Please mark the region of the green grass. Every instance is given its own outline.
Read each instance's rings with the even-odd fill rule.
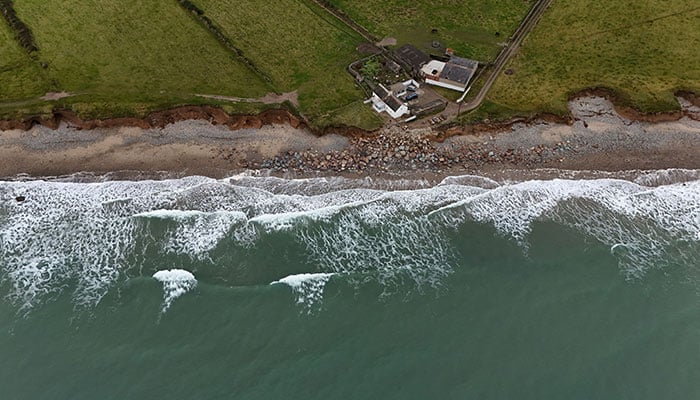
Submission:
[[[674,97],[674,92],[681,89],[700,91],[700,8],[697,0],[657,0],[637,1],[625,0],[602,2],[571,0],[555,1],[530,36],[525,40],[520,53],[507,68],[513,68],[515,75],[501,75],[489,95],[489,99],[505,109],[516,109],[523,113],[550,112],[562,115],[567,113],[567,98],[583,89],[597,87],[610,89],[621,105],[633,107],[643,112],[655,112],[676,110],[680,107]]]
[[[455,49],[457,55],[484,61],[490,61],[496,56],[501,47],[499,43],[504,42],[516,28],[531,6],[533,1],[519,0],[416,0],[411,1],[395,0],[370,1],[365,0],[330,0],[333,5],[347,14],[355,21],[378,36],[396,38],[399,44],[410,43],[429,51],[431,42],[436,39],[446,46]],[[438,34],[432,34],[431,29],[438,29]],[[500,36],[496,36],[496,32],[500,32]]]
[[[176,1],[98,0],[18,0],[13,3],[18,15],[33,31],[39,49],[38,58],[48,64],[47,75],[52,90],[64,90],[79,95],[61,103],[73,106],[78,111],[94,116],[111,116],[141,114],[151,110],[190,102],[194,94],[203,93],[255,98],[263,95],[270,90],[256,75],[243,65],[210,34],[197,23]],[[36,91],[28,90],[23,96],[36,95]],[[32,75],[31,66],[21,70]]]
[[[308,118],[313,126],[350,125],[374,128],[380,119],[363,108],[352,106],[365,97],[345,68],[360,56],[355,49],[363,40],[361,36],[311,0],[282,0],[275,2],[256,0],[241,2],[230,0],[195,0],[196,4],[236,48],[241,49],[244,57],[273,82],[267,83],[237,56],[218,41],[213,34],[175,0],[148,1],[126,0],[15,0],[14,5],[18,15],[33,31],[39,50],[36,61],[23,53],[5,25],[0,32],[0,117],[13,118],[50,112],[51,106],[71,108],[85,118],[142,116],[151,111],[184,104],[217,104],[231,110],[254,113],[270,107],[255,103],[227,104],[195,97],[195,94],[214,94],[236,97],[257,98],[270,91],[281,92],[298,91],[300,106],[295,111]],[[50,90],[70,92],[76,96],[49,103],[40,101],[38,97]],[[47,69],[40,68],[40,61],[48,65]]]
[[[265,0],[250,0],[242,2],[229,0],[194,0],[196,4],[214,21],[231,40],[260,69],[273,79],[273,84],[279,92],[298,90],[301,113],[313,120],[341,107],[363,98],[363,93],[356,87],[350,74],[346,72],[347,65],[359,57],[355,50],[362,38],[338,20],[309,0],[281,0],[273,2]]]
[[[499,104],[486,100],[485,100],[479,108],[468,113],[461,114],[457,122],[464,124],[470,124],[484,122],[503,122],[520,115],[519,111],[517,110],[510,109]]]
[[[299,110],[316,127],[351,125],[374,130],[383,121],[361,102],[364,96],[346,71],[347,65],[361,56],[354,50],[363,40],[357,33],[310,0],[283,0],[275,1],[193,0],[254,66],[273,80],[267,84],[174,0],[148,1],[126,0],[14,0],[17,15],[32,29],[39,50],[32,58],[21,49],[5,22],[0,23],[0,118],[20,118],[34,114],[48,115],[53,107],[69,107],[85,117],[97,118],[146,114],[150,111],[185,104],[216,104],[235,112],[253,113],[271,107],[256,103],[233,104],[194,97],[196,93],[255,98],[270,92],[299,91]],[[482,108],[463,117],[464,122],[484,118],[496,120],[542,112],[567,115],[567,99],[586,88],[605,88],[615,95],[617,102],[648,113],[679,109],[673,93],[679,90],[700,91],[700,4],[695,0],[664,0],[595,2],[588,0],[555,1],[508,66],[516,73],[499,77]],[[332,4],[377,36],[397,37],[399,44],[412,43],[427,50],[433,39],[455,49],[458,55],[485,61],[492,59],[532,5],[532,0],[426,0],[402,1],[330,0]],[[76,96],[49,103],[38,98],[48,91],[68,91]]]
[[[328,113],[312,121],[313,125],[317,127],[340,126],[354,126],[365,130],[370,131],[380,128],[384,124],[384,120],[373,110],[370,104],[365,104],[360,100]]]
[[[5,102],[9,102],[20,101],[29,97],[37,97],[43,95],[48,90],[48,84],[44,73],[38,63],[30,58],[18,44],[4,19],[0,18],[0,103]]]

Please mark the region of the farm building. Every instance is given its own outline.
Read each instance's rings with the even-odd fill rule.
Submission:
[[[410,87],[414,92],[421,85],[413,79],[408,80],[403,82],[399,82],[390,86],[391,95],[392,94],[398,98],[405,95]]]
[[[412,45],[408,44],[402,46],[395,51],[395,54],[399,61],[414,75],[419,75],[422,66],[430,61],[430,57]]]
[[[396,49],[395,54],[398,60],[415,76],[419,76],[425,79],[426,83],[459,91],[465,91],[469,82],[473,77],[476,72],[479,62],[455,56],[454,57],[452,49],[447,49],[446,57],[432,56],[440,59],[433,59],[412,45],[408,44]]]
[[[395,119],[400,118],[400,117],[409,113],[408,106],[398,99],[394,94],[381,84],[378,84],[373,90],[373,94],[370,100],[372,102],[374,110],[378,112],[378,113],[385,112]]]
[[[469,82],[476,72],[478,66],[478,62],[464,58],[453,56],[446,62],[432,60],[427,63],[421,68],[421,72],[425,79],[426,83],[454,90],[461,91],[465,91]]]

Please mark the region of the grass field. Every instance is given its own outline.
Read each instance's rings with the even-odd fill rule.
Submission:
[[[644,112],[672,111],[679,107],[673,95],[679,89],[700,90],[700,4],[695,0],[663,0],[598,2],[578,0],[554,2],[536,28],[525,41],[519,54],[507,68],[512,68],[515,73],[509,76],[504,74],[497,81],[489,95],[489,100],[504,109],[520,110],[524,113],[547,112],[566,114],[568,97],[584,88],[603,87],[613,91],[622,105],[630,106]]]
[[[259,97],[271,90],[259,79],[240,63],[187,13],[176,1],[98,0],[19,0],[14,2],[18,16],[32,29],[39,48],[39,58],[48,64],[47,74],[51,90],[64,90],[78,95],[62,101],[85,114],[99,116],[143,113],[151,109],[161,108],[190,101],[195,93],[209,93],[243,97]],[[37,94],[31,91],[17,94],[26,95]]]
[[[343,11],[355,21],[378,36],[396,38],[399,44],[410,43],[429,51],[432,40],[438,40],[447,46],[455,49],[458,55],[483,61],[491,61],[497,54],[501,47],[499,43],[504,42],[516,28],[531,6],[533,1],[525,0],[437,0],[433,1],[421,0],[408,1],[400,0],[369,1],[365,0],[330,0],[331,4]],[[438,29],[438,34],[432,34],[431,29]]]
[[[347,66],[360,55],[355,50],[362,38],[340,21],[309,0],[280,0],[273,2],[262,0],[252,0],[244,2],[234,2],[230,0],[194,0],[196,4],[214,21],[231,40],[260,69],[273,79],[274,84],[279,92],[298,90],[301,112],[313,122],[328,120],[342,120],[338,114],[343,112],[344,107],[363,98],[364,94],[357,88],[350,74],[346,72]],[[367,117],[371,116],[368,106],[363,112]]]
[[[0,21],[0,119],[50,111],[53,106],[71,107],[85,117],[136,115],[181,104],[213,103],[193,95],[202,94],[255,98],[270,92],[299,91],[300,112],[316,127],[350,125],[371,129],[381,126],[381,120],[363,101],[364,95],[346,71],[347,64],[361,57],[355,50],[362,37],[311,0],[248,1],[220,0],[192,0],[216,26],[271,82],[266,82],[174,0],[152,1],[122,0],[15,0],[16,13],[32,30],[39,49],[33,60],[19,46],[4,21]],[[664,0],[595,2],[580,0],[554,2],[508,67],[515,73],[501,76],[491,90],[485,108],[466,119],[546,112],[567,114],[566,101],[572,94],[595,86],[611,90],[621,103],[648,113],[678,109],[673,93],[678,90],[700,91],[700,4],[695,0]],[[434,39],[456,50],[457,54],[484,61],[492,59],[532,5],[532,0],[481,0],[401,1],[329,0],[334,5],[377,36],[394,37],[401,43],[413,43],[427,50]],[[253,103],[220,103],[232,112],[250,112],[269,107]],[[48,91],[68,91],[75,96],[49,103],[38,98]]]
[[[20,101],[29,97],[44,95],[48,86],[44,73],[38,63],[31,59],[27,53],[20,47],[4,20],[0,19],[0,102]]]
[[[352,126],[367,130],[373,130],[379,128],[384,124],[384,120],[377,113],[372,110],[371,105],[363,104],[363,100],[358,100],[337,109],[332,113],[317,118],[314,123],[318,126],[322,127],[329,126]]]

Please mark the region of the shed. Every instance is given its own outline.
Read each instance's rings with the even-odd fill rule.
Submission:
[[[422,66],[430,61],[430,57],[412,45],[406,44],[397,49],[395,53],[399,60],[409,69],[417,73],[419,72]]]

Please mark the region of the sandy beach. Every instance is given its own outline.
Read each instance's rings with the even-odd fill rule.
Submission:
[[[188,120],[171,123],[161,128],[117,127],[77,129],[64,122],[54,129],[38,125],[26,131],[18,129],[0,131],[0,176],[7,178],[22,176],[59,176],[82,172],[98,174],[122,171],[156,176],[161,170],[176,175],[200,175],[222,177],[246,170],[263,170],[274,175],[298,177],[324,175],[379,176],[438,176],[468,174],[494,175],[502,172],[553,169],[581,171],[616,171],[679,168],[700,169],[700,108],[682,99],[683,115],[676,121],[654,122],[632,121],[619,115],[608,100],[593,96],[570,101],[573,124],[564,124],[539,121],[512,124],[501,130],[446,137],[445,133],[429,128],[413,129],[398,125],[373,133],[328,133],[320,137],[301,127],[294,128],[287,124],[274,124],[253,128],[234,129],[205,120]]]

